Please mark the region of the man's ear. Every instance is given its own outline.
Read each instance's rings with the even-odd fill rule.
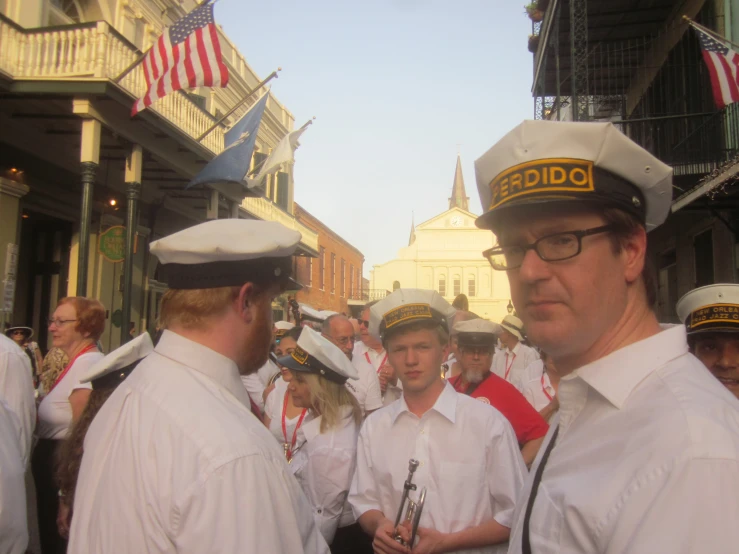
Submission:
[[[625,265],[625,278],[628,283],[632,283],[638,279],[642,273],[645,265],[645,260],[647,252],[647,234],[644,228],[640,227],[630,236],[622,241],[622,254]]]
[[[240,288],[238,296],[236,300],[236,308],[239,315],[245,323],[251,323],[255,316],[257,294],[253,283],[247,282]]]

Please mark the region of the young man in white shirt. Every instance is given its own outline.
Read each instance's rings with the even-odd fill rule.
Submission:
[[[372,367],[367,364],[358,364],[354,366],[360,377],[356,380],[347,380],[345,386],[350,390],[357,400],[364,416],[383,406],[379,381],[376,373]],[[322,326],[322,335],[334,343],[346,355],[349,360],[353,359],[354,337],[354,329],[349,319],[340,313],[327,317]]]
[[[164,331],[156,347],[115,390],[97,414],[86,435],[73,512],[69,553],[117,554],[123,552],[171,553],[252,552],[328,553],[328,547],[317,528],[307,500],[290,472],[276,440],[252,413],[249,398],[239,376],[257,371],[268,360],[272,331],[272,299],[295,283],[290,279],[293,255],[301,235],[274,222],[231,219],[208,221],[151,243],[151,252],[160,260],[159,272],[170,287],[161,300],[160,320]]]
[[[513,315],[508,315],[501,321],[499,339],[503,347],[501,351],[495,353],[492,368],[493,373],[509,382],[521,391],[527,379],[525,373],[526,368],[539,358],[538,353],[532,348],[522,343],[523,339],[523,322],[517,317]]]
[[[651,307],[657,296],[654,276],[646,266],[647,230],[662,224],[669,212],[672,195],[672,170],[625,136],[612,123],[524,121],[476,161],[477,182],[485,212],[477,221],[479,227],[492,229],[499,243],[485,254],[494,269],[506,271],[514,304],[531,340],[552,356],[561,377],[558,390],[559,410],[529,475],[513,522],[509,554],[598,553],[734,552],[739,544],[739,404],[689,353],[684,326],[661,328]]]
[[[419,462],[413,478],[419,493],[426,488],[425,501],[414,551],[484,553],[505,549],[511,519],[526,470],[511,425],[498,411],[488,405],[456,392],[441,375],[439,368],[448,353],[448,319],[453,313],[451,306],[433,290],[398,289],[371,309],[372,333],[381,337],[403,386],[401,399],[369,416],[361,428],[357,451],[357,467],[349,497],[354,513],[365,532],[372,536],[375,552],[407,554],[410,549],[396,542],[396,534],[409,543],[412,533],[402,524],[396,529],[395,519],[400,506],[404,480],[408,473],[409,459]]]

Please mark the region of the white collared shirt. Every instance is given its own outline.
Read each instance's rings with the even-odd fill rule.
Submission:
[[[69,553],[154,553],[253,552],[328,553],[328,549],[311,515],[311,508],[285,462],[283,453],[265,427],[251,413],[249,400],[234,362],[218,353],[174,333],[165,330],[155,350],[116,389],[97,414],[87,433],[75,498]]]
[[[383,406],[387,406],[402,396],[402,385],[398,379],[396,386],[388,383],[384,396],[381,392],[379,382],[378,373],[381,367],[389,362],[386,350],[378,352],[368,347],[361,341],[356,343],[353,352],[352,362],[354,366],[360,374],[360,381],[363,375],[366,382],[371,383],[374,389],[374,384],[366,376],[373,372],[377,386],[377,393],[380,394],[381,404],[378,406],[375,399],[375,393],[373,390],[371,394],[372,401],[367,403],[367,406],[376,406],[373,408],[363,406],[363,412],[375,410]]]
[[[25,477],[26,469],[17,428],[17,419],[6,402],[0,399],[0,551],[4,554],[25,554],[29,539],[27,523]]]
[[[558,423],[559,434],[544,471],[530,519],[532,551],[538,554],[565,553],[594,553],[623,554],[736,552],[739,541],[739,403],[688,351],[684,326],[675,326],[617,351],[562,378],[558,390],[560,407],[528,478],[516,512],[509,553],[521,553],[524,516],[536,469]]]
[[[32,376],[32,370],[29,358],[15,342],[4,335],[0,335],[0,398],[4,399],[10,412],[10,416],[13,420],[20,446],[24,468],[27,465],[31,450],[34,430],[36,423],[36,407]]]
[[[524,383],[521,392],[528,402],[533,406],[535,410],[540,411],[550,404],[550,403],[557,393],[552,386],[548,375],[545,371],[543,362],[540,358],[528,366],[525,370],[523,376]]]
[[[353,356],[352,363],[359,375],[359,379],[356,380],[348,379],[345,385],[356,398],[362,410],[363,415],[380,408],[383,406],[383,401],[378,376],[374,366],[366,361],[364,355]]]
[[[421,462],[412,479],[419,489],[410,496],[415,500],[423,487],[428,488],[420,525],[446,533],[460,531],[493,519],[504,526],[509,527],[526,471],[511,424],[495,408],[454,391],[452,386],[445,382],[445,387],[432,408],[419,418],[409,411],[404,398],[370,415],[360,430],[357,455],[357,466],[349,497],[356,518],[370,510],[379,510],[391,521],[395,520],[408,473],[409,459]],[[470,554],[505,551],[505,544],[465,551]]]
[[[535,349],[518,342],[516,346],[511,350],[507,348],[495,353],[492,364],[492,371],[500,377],[505,379],[515,386],[520,392],[523,388],[525,377],[525,369],[533,362],[540,358]]]
[[[322,417],[309,414],[298,432],[299,437],[298,442],[303,445],[296,451],[290,467],[311,504],[313,516],[327,544],[332,544],[337,528],[355,523],[347,498],[351,481],[355,470],[358,428],[354,420],[351,408],[343,407],[340,425],[323,433],[320,432]]]

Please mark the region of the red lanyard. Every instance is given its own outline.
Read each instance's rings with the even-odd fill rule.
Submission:
[[[77,359],[84,354],[96,348],[96,345],[92,344],[86,347],[77,354],[68,364],[61,374],[57,378],[47,394],[50,394],[53,389],[61,382]]]
[[[505,370],[505,374],[504,379],[507,380],[513,364],[515,360],[516,354],[514,353],[509,366],[508,361],[508,354],[506,351],[505,366],[506,364]]]
[[[282,429],[286,447],[285,452],[288,463],[292,457],[292,452],[295,446],[297,439],[297,433],[307,413],[307,409],[303,409],[293,433],[291,442],[288,444],[286,424],[286,412],[288,401],[288,397],[289,391],[286,390],[283,404],[282,415]]]
[[[385,364],[388,356],[387,351],[382,361],[376,371],[379,373],[381,369]],[[372,366],[374,366],[373,365],[368,352],[365,352],[364,355],[368,363]]]
[[[553,398],[548,392],[545,387],[544,378],[546,370],[545,370],[541,377],[541,384],[542,390],[545,395],[549,401],[553,401]]]

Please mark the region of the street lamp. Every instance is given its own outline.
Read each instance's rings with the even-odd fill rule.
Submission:
[[[510,298],[507,306],[507,310],[509,315],[513,313],[514,309],[514,307]]]

